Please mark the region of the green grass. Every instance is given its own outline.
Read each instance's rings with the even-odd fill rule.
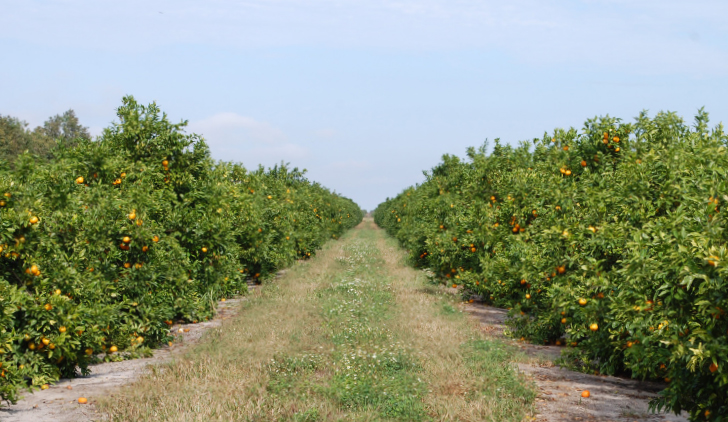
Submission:
[[[330,242],[316,259],[294,266],[284,277],[264,286],[243,307],[236,318],[209,332],[186,356],[150,374],[111,400],[102,400],[100,407],[111,420],[176,420],[385,421],[466,420],[521,421],[529,412],[535,396],[529,384],[521,379],[510,360],[513,351],[500,342],[484,339],[467,319],[451,295],[432,294],[438,290],[427,283],[423,274],[404,265],[401,251],[383,236],[383,232],[365,224],[338,242]]]

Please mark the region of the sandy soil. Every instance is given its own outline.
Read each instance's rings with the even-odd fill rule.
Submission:
[[[102,363],[91,366],[90,376],[71,379],[62,379],[47,390],[28,393],[16,404],[0,408],[0,420],[4,422],[30,422],[45,421],[72,422],[102,420],[102,416],[96,410],[94,404],[97,397],[113,396],[116,389],[121,386],[132,382],[153,365],[158,365],[169,361],[196,343],[207,330],[221,325],[223,320],[233,317],[239,309],[239,304],[246,299],[242,297],[219,302],[217,314],[212,320],[195,324],[176,324],[171,327],[171,332],[176,338],[172,345],[155,349],[153,357],[116,362]],[[88,398],[88,404],[78,404],[78,397]],[[251,290],[257,288],[251,285]]]
[[[661,414],[649,413],[647,402],[663,388],[661,384],[608,376],[597,376],[571,371],[553,365],[553,361],[560,356],[562,348],[557,346],[543,346],[513,342],[526,354],[535,358],[531,364],[519,364],[519,369],[535,382],[538,389],[536,421],[687,421],[687,415]],[[485,306],[477,303],[468,303],[463,306],[481,325],[482,330],[490,335],[502,337],[507,310]],[[580,394],[587,389],[591,394],[590,398],[584,399]]]

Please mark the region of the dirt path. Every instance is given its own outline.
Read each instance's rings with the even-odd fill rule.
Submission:
[[[608,376],[596,376],[567,370],[553,365],[552,361],[560,356],[562,348],[555,346],[543,346],[512,342],[518,346],[522,351],[533,358],[531,363],[519,363],[519,369],[533,380],[538,388],[536,421],[687,421],[687,415],[657,414],[648,411],[648,402],[663,388],[660,384]],[[463,304],[464,310],[480,323],[483,331],[489,335],[504,338],[503,331],[507,311],[474,303]],[[592,396],[587,399],[580,398],[583,390],[589,390]]]
[[[176,338],[172,345],[154,350],[154,356],[147,358],[97,364],[90,367],[91,375],[72,379],[62,379],[47,390],[28,393],[16,404],[0,408],[0,422],[34,422],[43,421],[74,422],[100,420],[95,404],[97,398],[112,396],[119,387],[133,382],[146,372],[150,365],[156,365],[168,362],[197,343],[204,333],[215,327],[219,327],[223,321],[232,317],[238,312],[240,303],[246,298],[237,298],[218,303],[218,312],[212,320],[195,324],[176,324],[171,327],[171,331]],[[78,404],[78,397],[88,398],[88,404],[84,405]]]

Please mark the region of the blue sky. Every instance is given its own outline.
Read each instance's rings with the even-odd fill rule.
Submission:
[[[308,170],[308,176],[371,209],[407,186],[423,180],[422,171],[435,166],[444,152],[463,156],[465,149],[496,137],[513,144],[559,127],[580,126],[586,118],[608,114],[630,120],[643,109],[676,111],[689,120],[704,105],[714,123],[728,120],[728,1],[608,1],[334,0],[159,1],[0,0],[0,114],[17,116],[36,126],[52,115],[73,108],[94,134],[110,123],[122,96],[129,93],[142,102],[156,101],[174,120],[189,119],[189,129],[206,137],[215,158],[242,162],[250,168],[284,161]]]

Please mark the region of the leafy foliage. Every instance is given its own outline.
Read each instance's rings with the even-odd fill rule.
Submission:
[[[13,170],[0,170],[0,286],[0,398],[15,402],[20,387],[40,385],[85,371],[99,353],[112,358],[117,351],[135,354],[168,340],[168,327],[174,320],[199,321],[211,317],[217,299],[246,292],[248,279],[260,280],[297,259],[308,259],[328,239],[335,238],[361,221],[361,211],[355,203],[305,179],[302,171],[282,165],[266,170],[249,171],[237,163],[214,162],[202,137],[183,133],[185,122],[173,125],[155,104],[144,107],[128,96],[118,110],[119,123],[105,130],[97,142],[84,137],[59,143],[53,153],[55,159],[48,163],[27,152],[18,156]]]
[[[485,147],[468,150],[468,163],[449,155],[427,175],[426,181],[381,204],[374,213],[376,222],[397,238],[409,250],[414,264],[435,270],[449,283],[459,285],[494,305],[512,308],[510,323],[515,334],[537,343],[556,342],[570,345],[565,358],[590,370],[666,381],[666,388],[651,406],[689,412],[693,420],[728,420],[728,283],[727,222],[723,207],[728,198],[728,138],[721,125],[709,130],[707,114],[701,110],[691,128],[673,113],[660,113],[651,119],[643,112],[632,125],[610,117],[587,120],[582,131],[560,130],[515,148],[496,143],[490,156]]]

